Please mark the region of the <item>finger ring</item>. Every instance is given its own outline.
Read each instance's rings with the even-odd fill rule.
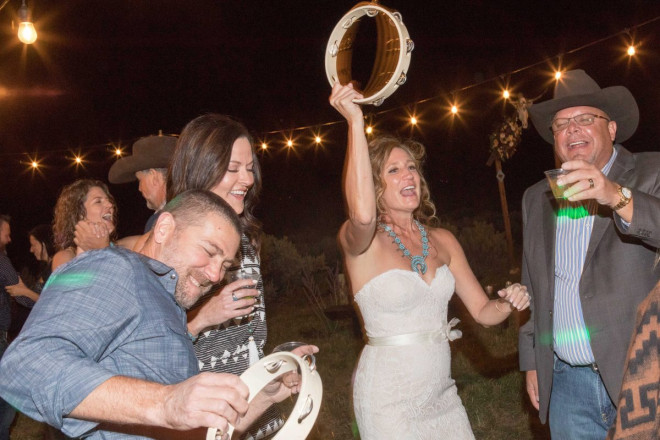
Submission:
[[[594,182],[594,180],[590,178],[591,179],[588,179],[590,187],[590,189],[593,189],[595,185]]]
[[[237,301],[240,299],[236,297],[234,293],[232,293],[232,297],[233,301]]]

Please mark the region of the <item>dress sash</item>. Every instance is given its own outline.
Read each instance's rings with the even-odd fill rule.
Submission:
[[[422,344],[437,344],[447,340],[452,341],[461,337],[463,333],[459,330],[452,330],[453,327],[461,321],[457,318],[453,318],[450,322],[446,324],[443,328],[435,331],[411,333],[391,336],[377,337],[369,337],[367,344],[373,346],[400,346]]]

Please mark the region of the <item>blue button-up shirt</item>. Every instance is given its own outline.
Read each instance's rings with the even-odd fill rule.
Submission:
[[[0,364],[0,396],[31,418],[53,425],[68,435],[76,437],[91,432],[88,439],[125,439],[138,437],[97,429],[97,423],[67,417],[95,388],[113,376],[120,375],[166,384],[178,383],[199,372],[191,341],[187,335],[185,311],[173,299],[178,275],[173,269],[157,261],[121,248],[106,248],[85,253],[59,268],[51,276],[18,338],[10,345]]]
[[[579,292],[579,284],[590,240],[595,216],[598,207],[596,200],[589,200],[584,203],[572,203],[565,200],[560,200],[556,227],[555,264],[555,289],[553,323],[554,349],[559,358],[572,365],[585,365],[594,363],[594,356],[591,348],[589,330],[584,321]],[[601,171],[607,176],[617,156],[617,150],[614,149],[611,158]]]

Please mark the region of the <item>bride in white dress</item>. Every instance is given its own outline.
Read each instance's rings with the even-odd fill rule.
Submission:
[[[447,321],[447,305],[455,291],[473,318],[484,326],[500,324],[514,310],[529,307],[529,297],[524,286],[516,284],[498,292],[500,299],[489,300],[470,268],[460,244],[449,231],[431,226],[436,218],[426,182],[420,171],[425,149],[420,143],[379,136],[367,145],[362,110],[352,100],[363,97],[350,85],[335,84],[329,101],[348,121],[348,139],[343,184],[349,219],[341,227],[339,237],[352,290],[362,316],[368,342],[361,354],[355,377],[353,396],[356,418],[362,440],[403,439],[474,439],[471,428],[451,375],[449,341],[461,336],[459,331],[451,329],[458,320]]]

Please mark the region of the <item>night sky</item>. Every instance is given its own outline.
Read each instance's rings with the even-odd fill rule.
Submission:
[[[324,50],[333,27],[356,2],[333,0],[296,0],[260,1],[28,0],[40,39],[29,48],[19,43],[10,24],[21,1],[12,0],[0,13],[0,212],[12,215],[13,242],[9,249],[10,258],[24,262],[28,248],[26,232],[36,224],[50,222],[54,203],[61,186],[83,176],[105,180],[113,159],[108,143],[119,143],[129,152],[133,141],[144,135],[178,133],[189,120],[205,112],[229,113],[243,121],[259,140],[266,136],[271,148],[261,156],[264,184],[258,215],[267,233],[278,235],[333,236],[344,217],[340,183],[346,124],[322,125],[342,119],[326,102],[330,91],[324,68]],[[500,203],[494,169],[487,167],[489,135],[496,123],[514,110],[497,96],[500,85],[508,82],[511,90],[542,101],[552,96],[552,84],[546,76],[563,52],[563,68],[584,68],[601,86],[626,85],[637,98],[641,113],[640,128],[626,146],[633,151],[657,150],[660,136],[660,89],[657,84],[660,68],[660,19],[641,27],[634,27],[660,16],[660,2],[635,0],[616,2],[586,0],[553,2],[466,0],[461,2],[393,0],[381,3],[399,11],[415,44],[407,82],[379,107],[367,107],[379,129],[415,138],[427,145],[428,159],[425,170],[439,212],[475,214],[482,210],[499,211]],[[555,167],[551,149],[530,126],[516,155],[504,165],[508,202],[512,213],[518,211],[524,189],[541,178],[543,170]],[[135,184],[109,186],[119,202],[119,235],[139,232],[149,214]],[[375,29],[366,23],[359,35],[363,44],[356,49],[354,79],[367,79]],[[628,35],[619,33],[628,27],[640,46],[634,59],[621,54]],[[445,105],[452,95],[464,105],[460,118],[447,117]],[[46,166],[39,173],[28,170],[26,153],[37,156]],[[85,167],[72,167],[67,158],[77,151],[87,155]],[[313,146],[311,130],[291,130],[307,126],[321,129],[323,146]],[[413,111],[420,118],[420,126],[411,130],[404,117]],[[291,135],[297,140],[294,150],[283,148],[282,139]]]

